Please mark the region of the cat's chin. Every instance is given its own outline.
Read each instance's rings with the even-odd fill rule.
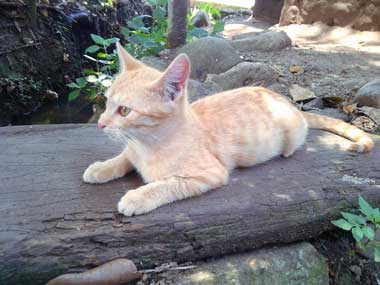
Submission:
[[[128,139],[127,135],[120,129],[118,128],[105,128],[104,131],[111,140],[118,142],[127,143]]]

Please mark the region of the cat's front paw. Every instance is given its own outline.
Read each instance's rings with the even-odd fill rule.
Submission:
[[[124,216],[129,216],[138,215],[150,212],[158,207],[157,201],[150,198],[144,196],[143,190],[130,190],[122,197],[118,204],[118,209],[119,213],[126,215]]]
[[[112,170],[108,169],[110,168],[105,165],[105,162],[96,162],[92,164],[84,171],[83,178],[84,182],[94,184],[101,183],[105,183],[113,179]]]

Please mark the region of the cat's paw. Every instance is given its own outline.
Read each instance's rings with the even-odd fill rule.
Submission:
[[[96,162],[92,164],[84,171],[83,178],[84,182],[94,184],[101,183],[105,183],[113,179],[112,170],[107,167],[104,162]]]
[[[118,204],[118,209],[119,213],[124,214],[122,215],[129,216],[138,215],[150,212],[158,207],[157,201],[150,198],[144,196],[143,190],[130,190],[122,197]]]

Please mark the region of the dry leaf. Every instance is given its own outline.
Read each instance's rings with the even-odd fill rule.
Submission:
[[[353,103],[355,104],[343,104],[343,105],[342,109],[345,114],[350,115],[354,114],[356,112],[357,108],[357,103]]]
[[[66,63],[70,61],[69,57],[71,56],[67,53],[64,53],[63,56],[63,61]]]
[[[324,101],[324,105],[328,107],[337,108],[343,101],[344,100],[340,97],[336,96],[326,96],[328,97],[323,97],[322,100]]]
[[[304,73],[305,71],[303,67],[299,66],[292,66],[288,68],[290,69],[289,70],[291,73],[299,75]]]
[[[356,110],[356,112],[357,116],[353,119],[351,123],[361,129],[368,132],[375,132],[378,128],[380,124],[380,109],[369,107],[361,107]]]
[[[358,115],[360,116],[356,116],[351,122],[351,124],[364,131],[372,133],[376,131],[378,127],[378,125],[370,118],[364,115]]]
[[[296,84],[292,84],[289,88],[289,91],[291,96],[295,102],[303,101],[308,100],[315,98],[316,98],[315,93],[310,90],[306,88],[300,86]]]
[[[90,270],[81,273],[65,274],[58,277],[49,281],[46,285],[118,285],[141,278],[141,273],[137,271],[135,264],[129,259],[117,259],[112,261]]]

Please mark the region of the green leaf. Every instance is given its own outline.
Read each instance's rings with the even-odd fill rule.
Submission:
[[[68,101],[70,102],[76,99],[80,94],[80,90],[78,89],[79,90],[75,90],[69,93],[68,97]]]
[[[114,44],[118,42],[119,40],[120,39],[115,37],[113,38],[106,39],[107,45],[108,46],[112,44]]]
[[[341,212],[342,215],[350,224],[357,225],[361,224],[364,225],[366,224],[366,219],[361,216],[352,214],[351,213]]]
[[[77,89],[81,87],[77,84],[75,83],[70,83],[65,86],[68,86],[70,88],[76,88]]]
[[[79,88],[83,88],[87,85],[87,81],[85,77],[80,77],[82,78],[77,78],[76,81],[79,86]]]
[[[363,232],[360,227],[355,227],[352,229],[352,233],[354,238],[357,242],[360,242],[363,238]]]
[[[375,208],[372,212],[372,216],[373,216],[375,222],[380,222],[380,210],[379,208]]]
[[[345,220],[343,219],[338,219],[340,220],[335,220],[331,222],[331,223],[340,228],[347,231],[350,231],[353,226],[354,225],[352,225]]]
[[[100,53],[97,53],[97,57],[103,59],[107,59],[107,54],[102,52],[98,52]]]
[[[225,31],[224,30],[224,24],[225,26],[224,22],[220,21],[219,21],[214,24],[212,33],[215,34],[221,32]]]
[[[92,45],[88,47],[85,51],[85,53],[93,53],[97,52],[100,48],[100,47],[96,45]]]
[[[380,262],[380,250],[379,248],[375,248],[374,251],[374,261],[376,262]]]
[[[194,28],[193,30],[189,32],[189,34],[197,38],[207,37],[208,36],[208,32],[205,30],[201,28]]]
[[[101,80],[101,84],[105,87],[107,88],[111,86],[112,85],[112,81],[110,79],[106,79],[102,81]]]
[[[98,81],[98,78],[94,75],[89,75],[86,79],[88,82],[93,83]]]
[[[130,36],[130,30],[126,27],[122,27],[121,30],[121,32],[125,39],[125,40],[129,41],[128,40]]]
[[[153,18],[156,20],[161,20],[165,18],[166,14],[166,13],[165,9],[161,7],[158,7],[153,10]]]
[[[367,226],[363,228],[362,231],[365,237],[366,237],[371,241],[373,241],[375,237],[375,233],[373,229]]]
[[[91,37],[94,42],[99,45],[106,46],[107,46],[107,41],[103,38],[100,36],[93,34],[91,34]]]
[[[373,208],[370,205],[363,197],[359,196],[359,204],[360,208],[359,210],[368,217],[372,217]]]

